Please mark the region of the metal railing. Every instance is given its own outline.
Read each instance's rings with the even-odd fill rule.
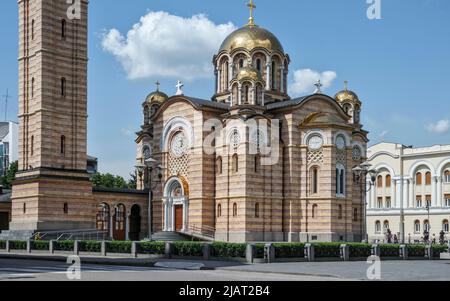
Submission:
[[[33,235],[30,239],[35,241],[44,240],[44,241],[49,240],[54,240],[58,241],[67,240],[93,240],[100,241],[109,239],[109,231],[105,230],[90,229],[88,230],[74,230],[58,231],[38,232]]]
[[[188,230],[189,232],[189,234],[207,238],[211,239],[215,239],[215,235],[216,229],[213,227],[203,225],[199,226],[201,225],[192,224],[194,225],[190,225]]]

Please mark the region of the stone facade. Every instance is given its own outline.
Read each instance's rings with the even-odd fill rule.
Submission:
[[[216,71],[216,93],[211,101],[180,95],[170,97],[158,90],[149,94],[143,104],[144,121],[137,139],[137,165],[151,165],[139,175],[139,186],[143,188],[151,185],[154,192],[153,206],[155,213],[153,223],[154,229],[179,232],[214,231],[215,240],[236,242],[259,241],[359,241],[364,237],[364,211],[362,187],[353,180],[352,168],[365,160],[367,132],[363,130],[359,119],[361,104],[356,94],[346,88],[333,98],[320,92],[292,100],[287,93],[286,79],[290,60],[277,38],[265,29],[250,24],[233,33],[226,39],[213,60]]]
[[[450,219],[450,145],[438,145],[430,147],[412,148],[397,143],[381,143],[371,147],[368,152],[368,161],[379,172],[373,188],[367,193],[368,209],[368,232],[370,240],[386,240],[386,233],[388,229],[400,239],[403,231],[405,242],[423,241],[424,232],[428,226],[431,238],[439,239],[440,232],[444,231],[448,239],[448,223]]]

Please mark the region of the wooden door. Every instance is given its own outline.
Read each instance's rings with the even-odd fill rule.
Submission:
[[[175,228],[176,232],[180,232],[183,228],[183,205],[178,205],[176,206],[175,207]]]

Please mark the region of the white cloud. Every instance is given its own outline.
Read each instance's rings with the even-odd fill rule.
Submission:
[[[169,77],[178,79],[191,80],[198,78],[210,77],[214,74],[211,62],[213,56],[218,50],[221,43],[236,27],[231,23],[216,25],[203,14],[195,15],[190,18],[184,18],[163,12],[150,12],[141,18],[140,22],[134,25],[128,32],[126,37],[116,29],[111,29],[103,36],[102,43],[103,49],[115,56],[122,65],[130,79],[138,79],[156,77]]]
[[[426,128],[429,132],[437,134],[444,134],[450,131],[450,120],[441,120],[436,123],[432,123],[426,126]]]
[[[337,76],[336,72],[332,71],[326,71],[321,73],[317,71],[309,69],[302,69],[294,71],[293,76],[293,81],[290,86],[290,93],[294,95],[299,95],[305,93],[313,93],[316,88],[314,84],[320,79],[323,85],[322,90],[326,89],[330,87]]]

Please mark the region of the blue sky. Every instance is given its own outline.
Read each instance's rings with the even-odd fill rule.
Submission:
[[[337,75],[324,92],[333,95],[343,88],[343,80],[349,80],[351,89],[357,92],[363,102],[363,122],[370,133],[371,144],[384,140],[419,146],[450,143],[448,124],[450,117],[450,96],[447,91],[450,84],[450,0],[382,0],[382,20],[368,20],[366,13],[368,5],[365,0],[280,0],[276,1],[256,0],[256,23],[272,32],[279,38],[292,61],[290,67],[290,84],[295,81],[293,74],[297,70],[311,69],[318,72],[333,71]],[[138,40],[133,42],[144,52],[134,63],[139,66],[145,55],[153,55],[173,72],[169,75],[157,70],[152,62],[142,76],[130,76],[131,71],[125,69],[127,49],[131,44],[116,37],[115,42],[123,42],[105,48],[104,37],[114,28],[126,39],[126,33],[148,13],[162,11],[168,13],[162,17],[169,25],[181,20],[192,20],[193,15],[204,14],[202,23],[209,26],[206,35],[222,30],[218,25],[231,23],[238,28],[247,23],[248,13],[244,0],[220,1],[188,0],[140,0],[126,1],[94,0],[90,2],[89,37],[89,154],[99,157],[101,171],[119,174],[126,177],[133,168],[135,155],[134,132],[139,130],[142,117],[141,104],[148,93],[153,91],[156,79],[162,83],[161,89],[170,95],[174,94],[176,81],[184,78],[185,94],[208,99],[212,96],[214,87],[213,74],[197,68],[200,63],[211,62],[210,48],[196,53],[199,42],[218,50],[220,45],[218,37],[203,38],[201,34],[181,35],[179,28],[168,34],[171,43],[178,43],[172,51],[166,49],[172,44]],[[0,62],[0,94],[4,95],[8,87],[12,96],[8,112],[9,119],[17,120],[17,1],[0,1],[0,35],[2,39]],[[195,76],[177,74],[185,64],[193,68]],[[4,97],[0,101],[0,118],[3,119]],[[186,51],[176,51],[180,47]]]

